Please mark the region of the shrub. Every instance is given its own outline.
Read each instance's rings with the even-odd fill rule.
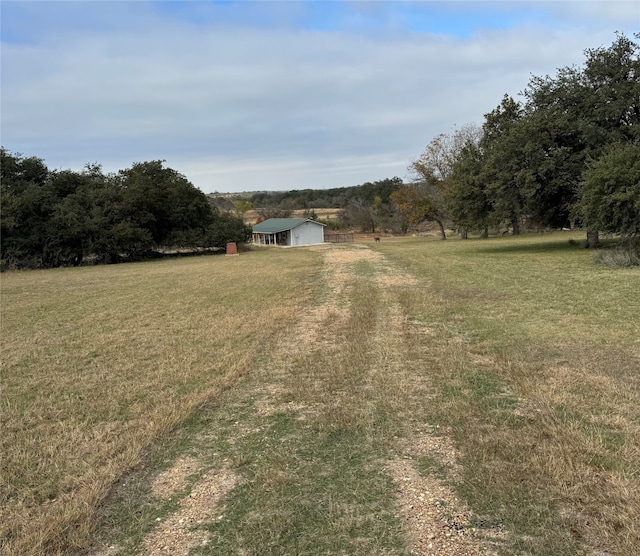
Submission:
[[[640,239],[633,241],[629,241],[610,249],[604,249],[597,251],[594,255],[594,261],[598,264],[602,264],[612,268],[627,268],[636,266],[640,266]]]

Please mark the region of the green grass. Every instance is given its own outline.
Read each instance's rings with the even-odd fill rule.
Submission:
[[[464,479],[456,488],[480,517],[494,523],[497,516],[502,525],[521,536],[513,549],[535,554],[581,553],[586,545],[616,554],[635,554],[640,546],[640,530],[636,515],[640,515],[640,415],[638,411],[640,358],[640,273],[636,270],[615,270],[594,266],[590,254],[560,235],[544,242],[532,237],[470,241],[432,242],[401,241],[383,246],[386,255],[422,277],[436,301],[419,292],[409,293],[403,304],[415,323],[443,331],[429,347],[417,341],[412,356],[419,362],[436,359],[427,372],[439,383],[441,393],[429,410],[432,422],[449,424],[462,456]]]
[[[636,554],[640,546],[640,307],[640,271],[594,266],[591,254],[578,245],[578,235],[561,234],[482,240],[388,239],[374,249],[355,246],[329,247],[335,259],[315,250],[258,250],[235,257],[209,257],[116,266],[2,274],[3,433],[3,550],[8,554],[82,553],[92,546],[115,545],[119,555],[139,554],[152,532],[176,513],[209,471],[235,477],[234,488],[193,529],[209,534],[209,542],[192,546],[192,554],[409,554],[407,531],[394,494],[394,479],[384,465],[414,443],[425,427],[447,437],[456,446],[456,472],[435,452],[411,456],[419,473],[450,485],[466,503],[479,534],[505,533],[494,549],[506,554]],[[153,487],[158,476],[186,456],[198,464],[170,497],[159,497]]]

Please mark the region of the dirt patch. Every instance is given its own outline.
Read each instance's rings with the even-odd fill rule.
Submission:
[[[181,501],[179,510],[159,523],[158,528],[145,538],[142,547],[142,553],[148,556],[163,555],[186,556],[193,547],[208,543],[209,532],[197,528],[198,526],[213,519],[223,519],[221,502],[237,483],[237,478],[228,468],[208,472],[194,486],[190,494]]]
[[[445,482],[459,478],[459,468],[456,451],[447,436],[435,436],[425,429],[413,435],[399,447],[404,454],[397,457],[387,463],[386,470],[394,480],[396,496],[407,533],[411,554],[418,556],[462,556],[493,555],[497,553],[486,540],[486,535],[479,536],[478,531],[470,525],[470,511]],[[422,465],[431,468],[420,474],[419,468],[422,457]],[[495,531],[494,539],[503,532]]]
[[[383,294],[379,305],[384,308],[370,348],[378,354],[378,364],[366,380],[374,381],[387,373],[404,375],[403,361],[388,345],[400,345],[400,338],[406,325],[406,316],[390,294],[391,288],[415,285],[414,277],[395,268],[381,254],[365,246],[322,246],[324,282],[328,290],[325,301],[307,312],[292,332],[275,343],[265,370],[265,379],[253,393],[256,413],[260,417],[268,417],[277,412],[296,414],[301,420],[316,410],[315,406],[294,401],[287,395],[291,360],[319,350],[341,349],[328,330],[350,318],[349,291],[361,277],[356,273],[357,263],[364,261],[371,263],[373,279]],[[470,525],[470,512],[446,483],[459,477],[456,451],[444,431],[437,431],[425,426],[412,430],[407,440],[398,446],[398,455],[384,465],[387,472],[394,480],[398,508],[403,520],[411,553],[417,556],[471,556],[495,553]],[[143,553],[148,555],[187,554],[191,548],[208,543],[209,533],[197,527],[213,520],[224,519],[222,506],[224,498],[236,483],[236,478],[227,468],[206,475],[196,483],[190,495],[181,501],[179,510],[159,523],[157,528],[143,542]],[[154,495],[165,499],[175,493],[185,489],[187,477],[198,471],[197,460],[183,457],[171,469],[158,476],[154,484]],[[424,466],[433,463],[433,472],[425,472]]]
[[[449,489],[432,478],[420,476],[413,461],[409,459],[395,459],[387,463],[387,470],[393,478],[396,485],[396,494],[408,536],[411,554],[422,556],[433,555],[456,556],[474,556],[482,553],[473,546],[470,537],[473,532],[468,526],[468,515],[463,507],[455,498]]]
[[[201,468],[197,459],[189,457],[183,457],[176,461],[172,467],[159,475],[154,481],[151,488],[153,496],[162,499],[168,499],[175,493],[187,487],[187,477],[197,472]]]

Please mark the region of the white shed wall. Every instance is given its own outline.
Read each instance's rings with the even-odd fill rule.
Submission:
[[[301,245],[324,243],[324,226],[311,222],[307,222],[291,230],[291,246]]]

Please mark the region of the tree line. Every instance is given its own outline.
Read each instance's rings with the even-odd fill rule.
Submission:
[[[357,199],[372,205],[378,196],[386,202],[402,181],[398,177],[371,182],[367,182],[360,185],[321,190],[317,189],[308,189],[277,192],[257,192],[246,195],[245,199],[255,207],[270,206],[277,206],[285,210],[324,208],[343,208],[350,200]]]
[[[391,199],[391,194],[404,184],[399,176],[353,186],[319,190],[311,189],[284,191],[265,191],[253,193],[242,193],[231,195],[210,194],[211,202],[218,207],[228,210],[242,217],[248,210],[253,210],[257,213],[259,220],[290,217],[294,210],[302,210],[304,217],[320,221],[316,209],[339,208],[338,220],[326,220],[322,221],[331,229],[351,228],[359,229],[363,232],[375,232],[377,228],[399,229],[398,215]]]
[[[429,220],[437,222],[445,239],[445,225],[452,225],[465,237],[470,231],[486,235],[489,227],[502,227],[516,236],[524,223],[539,228],[581,227],[587,230],[587,246],[598,247],[600,231],[638,238],[640,234],[640,76],[639,44],[619,33],[611,46],[585,50],[585,65],[560,68],[554,76],[532,77],[523,93],[524,101],[520,103],[507,94],[497,107],[485,115],[482,127],[469,125],[434,138],[419,157],[409,164],[413,179],[391,195],[397,209],[411,224]]]
[[[153,161],[133,164],[130,168],[106,175],[98,164],[89,164],[80,172],[69,170],[49,170],[42,159],[12,153],[3,148],[0,152],[1,191],[0,242],[2,268],[45,268],[92,263],[110,263],[142,259],[157,256],[163,246],[197,248],[224,248],[229,241],[243,242],[249,238],[251,232],[238,217],[212,208],[206,195],[175,170],[165,167],[163,161]]]

